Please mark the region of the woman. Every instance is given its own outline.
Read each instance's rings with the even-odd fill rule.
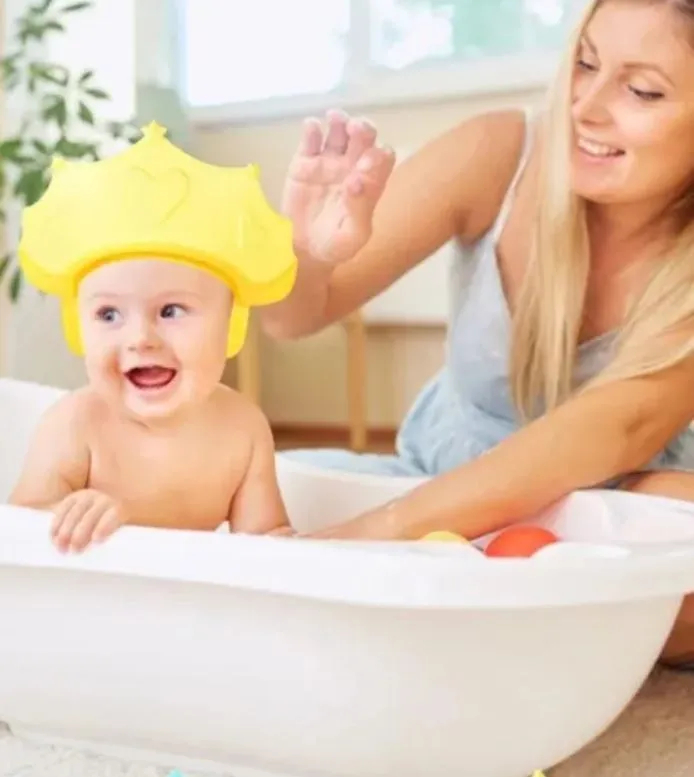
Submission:
[[[315,332],[355,310],[452,238],[461,253],[446,367],[422,393],[402,426],[396,457],[359,456],[345,452],[303,452],[317,464],[369,472],[433,476],[401,499],[318,534],[323,537],[413,539],[440,528],[475,537],[531,516],[573,490],[604,485],[694,500],[694,434],[687,428],[694,415],[694,0],[597,0],[590,5],[569,48],[541,121],[534,122],[517,111],[494,112],[465,121],[393,171],[393,154],[377,146],[374,128],[333,112],[325,139],[317,122],[307,121],[300,149],[291,163],[284,206],[294,223],[301,268],[294,293],[286,301],[263,311],[264,328],[275,337],[297,337]],[[694,607],[687,603],[666,654],[694,658]]]

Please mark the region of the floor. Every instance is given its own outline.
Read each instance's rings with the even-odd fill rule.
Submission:
[[[342,448],[349,449],[349,433],[347,429],[343,429],[327,427],[310,427],[303,429],[290,429],[281,427],[273,431],[276,447],[279,451],[294,448]],[[393,453],[396,430],[378,429],[370,432],[367,438],[367,444],[364,452],[377,453]]]
[[[631,706],[607,732],[576,756],[547,773],[547,777],[690,777],[694,772],[694,672],[684,673],[656,670]],[[170,769],[159,769],[143,764],[129,763],[92,754],[32,744],[15,739],[5,730],[0,729],[0,777],[168,777]],[[187,771],[179,777],[210,777],[202,774]],[[215,777],[234,777],[228,774],[220,774]]]
[[[130,762],[103,756],[96,753],[77,751],[68,748],[48,746],[23,741],[14,737],[5,729],[0,731],[0,777],[234,777],[228,773],[218,773],[214,776],[188,770],[183,773],[177,773],[171,768],[159,768],[147,764]]]
[[[547,777],[691,777],[694,773],[694,672],[676,672],[659,669],[655,671],[636,699],[611,728],[589,746],[561,766],[549,771]]]

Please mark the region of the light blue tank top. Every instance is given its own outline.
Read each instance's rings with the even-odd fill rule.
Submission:
[[[397,447],[398,456],[403,464],[408,463],[411,470],[433,475],[449,470],[486,452],[520,427],[520,421],[510,396],[508,362],[511,335],[510,316],[499,272],[497,245],[512,206],[518,182],[528,160],[532,138],[530,115],[526,114],[526,134],[519,162],[495,222],[479,240],[470,246],[457,245],[450,281],[450,318],[444,367],[422,390],[407,415],[398,434]],[[610,357],[615,337],[608,333],[585,342],[579,347],[574,379],[579,385],[598,372]],[[694,433],[689,430],[678,436],[646,469],[675,469],[694,470]]]

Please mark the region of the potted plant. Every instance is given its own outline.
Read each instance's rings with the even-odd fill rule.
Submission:
[[[95,73],[90,70],[74,73],[58,62],[45,61],[46,41],[51,36],[64,33],[71,17],[92,7],[92,0],[73,2],[69,0],[36,0],[17,18],[7,36],[8,50],[0,62],[0,74],[5,101],[15,93],[24,94],[24,105],[16,133],[0,138],[0,220],[5,221],[8,205],[13,202],[22,207],[31,205],[39,199],[47,186],[52,159],[56,156],[74,160],[85,159],[98,160],[100,143],[109,139],[122,139],[133,143],[139,136],[139,130],[130,122],[101,121],[98,116],[99,107],[111,97],[98,83]],[[11,300],[15,302],[21,294],[23,275],[13,250],[9,250],[0,260],[0,283],[6,286]]]

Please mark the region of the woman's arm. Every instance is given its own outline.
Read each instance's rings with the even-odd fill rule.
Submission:
[[[436,477],[397,500],[349,522],[317,533],[311,536],[330,538],[416,539],[433,530],[447,529],[472,539],[532,517],[572,491],[595,486],[605,481],[637,470],[651,460],[694,416],[694,357],[657,375],[620,381],[591,389],[571,399],[555,410],[527,425],[481,457],[450,472]]]
[[[356,136],[357,150],[351,148],[343,126],[333,124],[325,142],[327,150],[316,152],[323,140],[305,140],[291,166],[302,165],[301,184],[312,174],[321,182],[335,176],[332,168],[342,153],[348,176],[354,176],[360,156],[372,160],[374,167],[362,175],[363,187],[356,193],[336,195],[334,186],[311,184],[312,207],[307,206],[308,193],[293,192],[294,205],[284,207],[301,239],[298,246],[299,268],[294,289],[285,301],[258,308],[264,330],[275,338],[294,338],[314,333],[350,314],[388,287],[456,235],[470,241],[487,229],[494,219],[517,164],[525,130],[525,120],[521,111],[501,111],[482,114],[467,120],[427,144],[391,172],[393,162],[373,147],[375,135],[368,140]],[[337,261],[331,254],[336,246],[326,234],[339,231],[345,213],[350,221],[348,255],[354,258]],[[315,256],[305,246],[325,246],[324,256]],[[345,146],[331,136],[341,132]],[[290,175],[288,186],[297,187]]]

